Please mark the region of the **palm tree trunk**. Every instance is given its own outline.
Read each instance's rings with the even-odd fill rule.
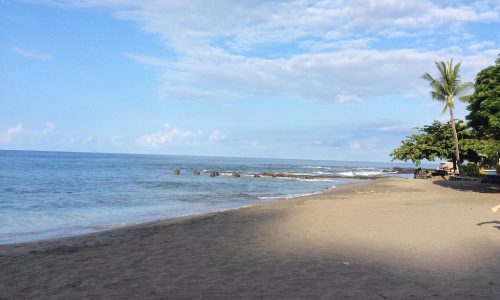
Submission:
[[[456,163],[453,165],[456,166],[455,174],[459,172],[460,161],[459,146],[459,144],[458,137],[456,129],[454,118],[453,110],[450,106],[449,110],[450,114],[450,119],[452,131],[453,132],[455,151],[455,155]]]

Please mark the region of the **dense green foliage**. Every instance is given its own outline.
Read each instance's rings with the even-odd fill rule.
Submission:
[[[497,165],[499,160],[500,150],[500,140],[487,139],[489,140],[474,138],[464,139],[466,140],[461,141],[462,151],[466,152],[468,156],[467,160],[475,162],[480,162],[487,167],[491,167]],[[475,135],[477,133],[474,131],[470,131]]]
[[[393,160],[413,161],[415,164],[420,165],[422,159],[433,161],[437,158],[444,160],[451,159],[455,159],[454,142],[450,123],[443,123],[435,120],[432,124],[420,128],[416,128],[420,133],[409,136],[403,141],[401,146],[393,151],[390,155]],[[460,140],[471,138],[472,134],[466,127],[463,121],[458,120],[456,123],[457,134]],[[468,151],[465,153],[462,152],[462,157],[468,157]]]
[[[480,138],[484,138],[500,140],[500,58],[498,58],[495,65],[485,68],[476,76],[475,85],[475,91],[470,98],[468,108],[470,114],[466,117],[469,121],[469,125],[475,130]]]
[[[393,160],[401,160],[406,161],[410,160],[420,166],[421,160],[426,159],[433,162],[436,158],[443,160],[447,160],[454,159],[453,138],[450,122],[444,123],[435,120],[432,124],[417,129],[420,133],[409,136],[403,141],[401,146],[395,149],[390,155]],[[459,140],[461,161],[466,160],[473,162],[480,162],[485,165],[493,166],[497,164],[500,151],[500,140],[482,140],[477,138],[475,131],[468,128],[464,122],[460,120],[456,120],[457,133]]]
[[[465,165],[462,165],[460,169],[460,174],[467,176],[476,177],[478,177],[480,174],[478,165],[473,163],[469,163]]]

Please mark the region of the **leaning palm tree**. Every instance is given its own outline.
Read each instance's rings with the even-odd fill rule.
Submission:
[[[453,58],[448,62],[434,62],[440,74],[440,78],[436,79],[426,72],[421,78],[427,81],[432,90],[430,92],[433,99],[440,101],[445,103],[442,113],[445,113],[447,109],[450,114],[450,121],[454,140],[455,152],[455,156],[453,164],[454,166],[454,171],[457,172],[460,163],[459,144],[455,123],[453,109],[454,111],[454,97],[458,97],[462,101],[467,101],[470,95],[463,95],[467,90],[474,87],[473,83],[469,82],[461,82],[459,71],[461,65],[461,61],[453,67]]]

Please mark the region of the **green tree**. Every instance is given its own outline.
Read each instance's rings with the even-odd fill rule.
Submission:
[[[470,112],[466,119],[469,120],[469,126],[475,130],[480,138],[500,140],[500,55],[496,61],[496,65],[487,67],[477,74],[475,81],[475,90],[469,100],[469,104],[467,108]]]
[[[461,61],[453,67],[453,59],[448,62],[434,62],[440,74],[440,77],[436,79],[432,77],[429,73],[426,73],[421,77],[428,82],[432,90],[430,92],[433,99],[446,103],[443,109],[443,114],[448,110],[450,114],[451,132],[452,130],[455,153],[453,158],[454,166],[454,170],[457,172],[460,159],[459,141],[454,116],[454,98],[457,97],[463,101],[467,100],[469,96],[463,95],[468,89],[473,87],[473,84],[469,82],[461,82],[459,73],[461,64]]]
[[[419,133],[408,136],[406,140],[402,141],[402,145],[394,150],[390,155],[393,160],[413,161],[416,165],[420,165],[422,159],[433,161],[437,158],[444,160],[452,159],[457,160],[456,154],[453,148],[454,142],[454,137],[451,128],[451,122],[445,123],[434,121],[433,123],[417,129]],[[474,139],[473,132],[469,130],[463,121],[457,120],[455,123],[457,135],[460,139],[461,158],[471,161],[480,161],[479,155],[475,149],[479,145],[473,143]]]
[[[476,161],[480,161],[482,165],[488,168],[494,168],[498,163],[500,155],[500,140],[491,139],[487,139],[469,138],[461,141],[461,152],[466,153],[468,160],[476,162]],[[476,135],[477,131],[471,131],[475,137]]]

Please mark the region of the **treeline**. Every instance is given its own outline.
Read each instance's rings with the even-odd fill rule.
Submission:
[[[453,61],[436,63],[440,77],[435,79],[427,73],[421,77],[430,83],[432,98],[445,103],[443,112],[450,111],[450,122],[434,121],[429,125],[417,128],[418,133],[406,137],[401,146],[395,149],[390,155],[393,160],[411,161],[419,165],[423,159],[433,161],[437,158],[443,160],[450,160],[454,162],[455,170],[465,160],[479,164],[486,167],[495,167],[499,170],[500,142],[500,55],[493,65],[482,70],[477,75],[474,83],[461,82],[459,73],[460,63],[453,67]],[[468,114],[465,121],[454,118],[453,113],[455,97],[467,103]],[[474,92],[469,95],[464,95],[467,89],[474,87]]]

